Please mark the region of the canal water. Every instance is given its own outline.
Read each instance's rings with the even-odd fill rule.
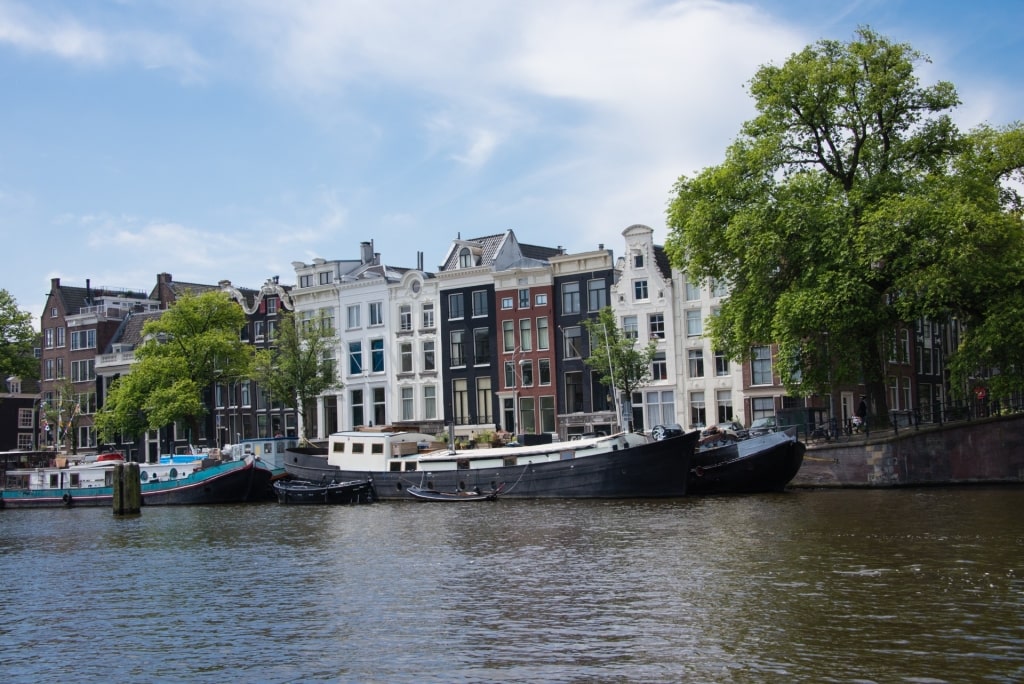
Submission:
[[[0,671],[4,682],[794,682],[1021,682],[1024,669],[1024,487],[899,490],[818,490],[759,496],[643,501],[505,501],[461,504],[391,503],[357,507],[287,507],[272,503],[246,506],[148,508],[135,517],[115,518],[108,509],[0,511]]]

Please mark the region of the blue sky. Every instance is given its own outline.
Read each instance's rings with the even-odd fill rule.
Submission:
[[[176,280],[257,287],[274,274],[293,284],[293,261],[356,257],[360,241],[372,240],[385,263],[413,267],[421,251],[428,270],[437,268],[451,239],[514,230],[521,241],[582,251],[603,244],[621,254],[623,229],[637,222],[652,226],[658,243],[665,239],[665,209],[675,178],[721,162],[725,148],[754,111],[744,86],[761,64],[783,62],[790,54],[822,38],[849,40],[861,24],[922,51],[933,60],[919,71],[922,82],[953,81],[964,103],[954,114],[962,128],[1020,120],[1024,95],[1024,0],[749,0],[557,0],[375,0],[369,3],[343,0],[0,0],[0,228],[6,257],[0,282],[25,310],[40,313],[53,276],[66,284],[151,289],[159,272],[171,272]]]

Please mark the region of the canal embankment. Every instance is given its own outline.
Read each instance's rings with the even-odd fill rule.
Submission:
[[[922,425],[847,437],[840,441],[809,443],[802,467],[790,487],[891,487],[936,485],[1024,483],[1024,413],[936,425]]]

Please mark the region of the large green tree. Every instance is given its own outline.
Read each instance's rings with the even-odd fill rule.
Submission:
[[[190,428],[192,440],[198,438],[200,421],[207,411],[203,398],[204,391],[215,383],[245,378],[250,371],[251,347],[240,340],[240,332],[247,320],[240,306],[224,292],[212,291],[196,295],[188,293],[179,299],[157,319],[147,322],[143,329],[144,342],[135,350],[135,361],[129,373],[114,382],[95,420],[101,439],[108,441],[121,431],[135,435],[145,429],[155,430],[180,421]]]
[[[292,313],[286,313],[279,320],[271,348],[257,351],[253,364],[252,377],[274,398],[295,409],[299,415],[303,438],[308,440],[312,421],[305,420],[315,409],[316,398],[325,391],[339,386],[332,352],[336,338],[333,330],[326,326],[324,320],[310,319],[297,321]]]
[[[715,345],[734,359],[749,358],[753,346],[778,343],[779,372],[789,391],[799,395],[822,392],[835,384],[865,382],[879,418],[887,416],[884,371],[896,328],[924,317],[941,320],[960,315],[968,325],[983,320],[997,293],[1020,281],[1023,249],[1018,196],[1004,181],[1021,170],[1020,126],[999,130],[983,128],[966,135],[959,132],[947,113],[960,102],[953,86],[943,81],[924,88],[914,70],[926,58],[906,44],[895,43],[863,27],[849,43],[824,40],[790,57],[782,66],[762,66],[748,84],[759,115],[745,123],[722,163],[677,181],[667,214],[670,233],[665,246],[675,267],[685,270],[691,279],[728,282],[730,294],[708,326]]]
[[[599,311],[596,317],[583,320],[583,324],[587,331],[590,343],[590,355],[583,362],[597,373],[601,383],[628,399],[638,389],[648,384],[651,379],[652,362],[657,349],[656,343],[652,339],[644,348],[637,348],[637,338],[625,335],[619,327],[613,310],[608,306]]]
[[[14,297],[5,289],[0,289],[0,380],[13,376],[26,380],[39,378],[39,361],[33,353],[36,335],[29,312],[20,310]]]

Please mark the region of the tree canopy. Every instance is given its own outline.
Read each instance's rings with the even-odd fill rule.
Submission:
[[[947,113],[960,103],[954,87],[946,81],[922,87],[914,68],[927,59],[914,49],[861,28],[850,43],[823,40],[790,57],[782,66],[761,66],[748,85],[759,114],[744,124],[721,164],[676,181],[667,213],[670,233],[665,245],[673,264],[692,279],[728,282],[730,294],[708,326],[716,347],[736,359],[748,358],[754,345],[778,344],[778,372],[789,391],[799,395],[822,392],[834,384],[865,382],[878,415],[886,416],[885,366],[897,327],[924,318],[941,321],[956,318],[978,333],[1010,291],[1019,291],[1024,267],[1020,195],[1008,180],[1019,180],[1024,156],[1021,125],[961,133]]]
[[[338,386],[333,358],[329,353],[333,350],[334,332],[324,327],[323,322],[313,319],[297,322],[293,314],[285,313],[281,318],[276,329],[273,347],[257,351],[253,364],[253,378],[276,399],[295,409],[299,415],[303,438],[308,440],[311,424],[306,418],[314,408],[316,399],[324,391]]]
[[[37,333],[33,327],[30,312],[19,310],[15,299],[6,289],[0,289],[0,380],[13,376],[23,379],[37,379],[39,375],[39,360],[34,356],[33,349]]]
[[[155,430],[182,420],[191,430],[192,440],[199,436],[199,421],[207,411],[202,393],[214,383],[246,378],[250,370],[251,348],[240,339],[240,333],[247,320],[240,306],[224,292],[213,291],[196,295],[188,293],[179,299],[157,319],[147,322],[143,328],[144,341],[135,351],[135,361],[129,374],[118,378],[113,384],[101,410],[96,414],[96,426],[102,438],[107,441],[119,432],[137,435],[146,429]]]
[[[636,390],[648,384],[651,379],[651,365],[656,352],[656,343],[652,340],[642,349],[637,349],[637,339],[624,334],[618,326],[614,312],[610,307],[603,307],[594,318],[584,319],[583,324],[588,332],[591,353],[584,363],[597,373],[601,383],[628,398]]]

